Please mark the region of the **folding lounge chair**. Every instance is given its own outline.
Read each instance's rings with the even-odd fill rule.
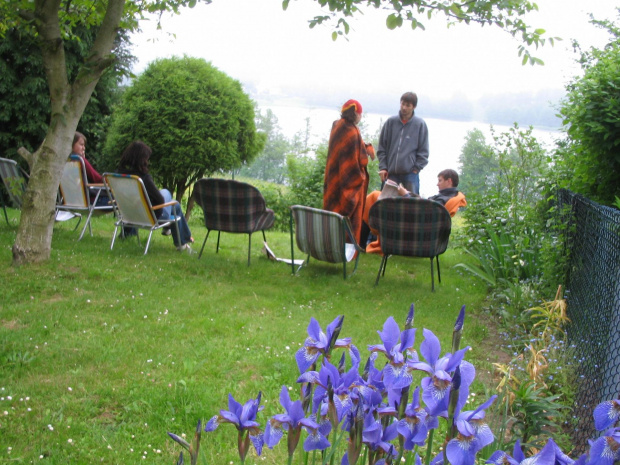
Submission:
[[[388,259],[392,255],[397,255],[413,257],[430,257],[432,291],[434,291],[434,259],[437,263],[438,280],[441,284],[439,257],[447,249],[451,228],[451,216],[442,204],[427,199],[398,197],[379,200],[370,208],[369,227],[378,230],[383,257],[375,283],[377,285],[382,274],[384,275]]]
[[[27,186],[28,175],[24,172],[14,160],[4,158],[0,158],[0,176],[8,194],[8,198],[15,208],[21,209],[23,197]],[[8,226],[9,222],[4,201],[2,201],[2,206],[5,218]]]
[[[70,212],[80,218],[75,229],[80,225],[82,213],[88,213],[85,224],[79,236],[78,241],[82,239],[87,227],[89,228],[90,234],[92,236],[91,218],[95,212],[104,213],[111,213],[115,210],[112,205],[96,206],[97,200],[102,192],[106,192],[103,184],[88,184],[84,162],[82,158],[76,155],[71,155],[66,163],[60,183],[59,188],[59,200],[56,207],[58,219],[62,218],[61,212]],[[91,192],[96,194],[94,200],[91,202],[90,196]]]
[[[205,178],[195,182],[193,196],[199,206],[203,209],[205,225],[208,230],[198,258],[201,257],[211,230],[218,230],[218,236],[216,254],[219,250],[220,233],[223,232],[248,234],[248,266],[250,266],[251,248],[251,237],[254,232],[261,231],[266,243],[265,231],[273,226],[275,219],[275,214],[272,209],[267,208],[263,196],[257,188],[249,184],[232,180],[212,178]]]
[[[178,204],[178,201],[174,200],[160,205],[152,206],[145,187],[141,179],[137,176],[112,173],[103,173],[104,183],[113,202],[117,215],[117,219],[111,245],[112,250],[119,228],[132,228],[149,230],[149,234],[144,252],[145,256],[148,251],[153,231],[170,226],[174,224],[179,236],[178,222],[181,217],[175,216],[169,219],[157,219],[155,211],[168,206]],[[137,243],[140,243],[139,234]]]
[[[359,254],[365,251],[358,245],[352,232],[349,218],[337,213],[305,206],[295,205],[290,207],[291,211],[290,229],[291,241],[292,273],[296,273],[294,261],[293,222],[295,226],[295,237],[298,249],[307,254],[307,258],[297,271],[309,263],[311,256],[317,260],[343,264],[343,274],[345,281],[347,277],[346,264],[355,258],[355,263],[352,275],[356,272],[359,259]]]

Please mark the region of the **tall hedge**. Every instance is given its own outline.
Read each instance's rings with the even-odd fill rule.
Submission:
[[[604,21],[592,21],[610,32],[611,38],[608,44],[602,49],[593,49],[583,53],[580,60],[585,74],[567,85],[567,95],[562,103],[560,112],[569,138],[558,149],[558,167],[563,178],[562,185],[604,204],[612,204],[615,196],[620,197],[620,30],[615,24]]]
[[[218,171],[226,171],[240,167],[243,162],[251,161],[263,148],[265,136],[256,132],[254,105],[239,83],[204,60],[185,56],[156,60],[128,87],[113,114],[105,149],[106,169],[114,170],[125,146],[134,140],[142,140],[154,149],[149,168],[158,183],[176,193],[177,200],[181,198],[188,187],[195,181]]]

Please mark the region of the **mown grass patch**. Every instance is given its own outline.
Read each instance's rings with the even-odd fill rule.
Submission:
[[[366,361],[366,345],[380,343],[377,332],[391,314],[402,325],[411,302],[416,306],[417,348],[422,340],[421,328],[433,329],[447,351],[457,313],[464,304],[472,314],[481,308],[487,289],[453,267],[468,257],[458,249],[450,248],[441,258],[442,282],[432,294],[429,259],[391,258],[384,278],[374,287],[380,256],[362,255],[357,273],[344,282],[340,266],[313,261],[293,277],[289,266],[268,260],[262,252],[262,234],[253,235],[251,265],[247,268],[247,236],[222,233],[219,254],[215,254],[216,235],[211,234],[202,258],[175,251],[171,238],[155,234],[147,256],[134,239],[118,242],[111,252],[112,216],[94,218],[92,238],[87,233],[80,243],[70,224],[56,225],[51,258],[47,263],[16,268],[11,265],[11,247],[15,237],[18,212],[10,210],[12,225],[0,224],[0,271],[3,295],[0,308],[0,461],[71,463],[173,463],[180,449],[166,436],[167,431],[192,433],[199,418],[207,419],[226,406],[229,391],[242,403],[262,390],[265,409],[259,416],[263,421],[279,411],[278,396],[282,385],[292,386],[294,395],[298,373],[293,354],[303,344],[310,316],[324,327],[338,315],[346,316],[341,337],[351,337]],[[236,460],[236,430],[226,424],[202,440],[207,463],[222,464]],[[466,321],[463,345],[473,345],[489,335],[471,315]],[[270,247],[279,256],[290,256],[289,233],[266,232]],[[282,446],[246,463],[283,464]],[[468,359],[478,367],[488,367],[493,355],[472,350]],[[198,251],[207,231],[194,218],[190,222]]]

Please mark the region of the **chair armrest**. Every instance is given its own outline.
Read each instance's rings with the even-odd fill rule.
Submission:
[[[178,204],[178,201],[174,200],[162,204],[151,207],[154,209],[152,210],[158,210],[168,206],[170,206]]]

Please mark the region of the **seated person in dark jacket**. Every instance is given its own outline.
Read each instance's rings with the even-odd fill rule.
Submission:
[[[438,175],[438,181],[437,186],[439,190],[439,194],[429,197],[429,199],[440,203],[446,207],[452,217],[455,215],[459,207],[468,205],[467,204],[465,196],[456,189],[459,183],[459,177],[457,172],[451,169],[442,170]]]
[[[150,201],[153,206],[164,204],[172,200],[171,192],[166,189],[159,190],[155,184],[152,177],[148,171],[149,160],[152,153],[152,149],[142,141],[134,141],[127,146],[122,155],[118,168],[119,173],[139,176],[142,180],[147,192]],[[176,227],[171,227],[173,239],[175,245],[179,251],[185,250],[191,253],[191,249],[189,244],[194,242],[186,220],[183,214],[180,204],[176,204],[155,210],[156,215],[158,219],[171,219],[173,214],[181,219],[178,222],[180,237],[177,234]]]
[[[457,172],[451,169],[442,170],[438,175],[438,181],[437,185],[439,192],[437,195],[429,197],[430,200],[436,201],[444,205],[450,198],[455,197],[458,193],[457,187],[459,182],[459,177]]]
[[[452,217],[456,214],[459,208],[468,204],[463,193],[459,192],[456,188],[459,182],[459,177],[455,170],[447,169],[439,173],[437,186],[440,192],[436,195],[428,198],[442,204]],[[378,237],[378,231],[370,230],[369,224],[369,215],[370,209],[379,198],[381,191],[374,191],[367,196],[363,215],[362,236],[363,243],[360,245],[365,246],[366,253],[376,253],[381,254],[380,241]],[[420,197],[410,192],[400,184],[398,187],[398,195],[402,197]]]

